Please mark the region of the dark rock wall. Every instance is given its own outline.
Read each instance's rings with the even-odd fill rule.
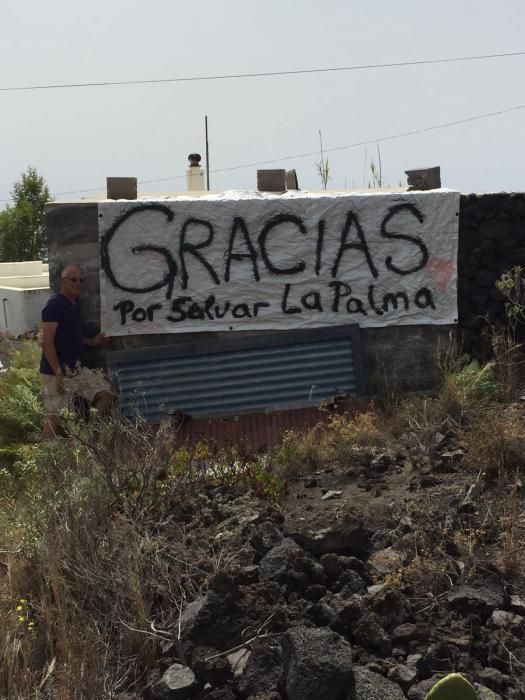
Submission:
[[[98,205],[94,203],[74,203],[70,204],[52,204],[47,206],[48,245],[50,286],[53,291],[58,290],[61,271],[65,265],[76,264],[81,267],[84,281],[82,286],[81,301],[82,315],[89,328],[96,330],[100,322],[99,254],[98,229]]]
[[[458,297],[459,325],[467,351],[475,353],[483,347],[483,329],[488,329],[490,323],[496,323],[505,321],[505,307],[504,298],[494,285],[503,273],[518,264],[525,266],[525,193],[463,194],[460,203],[458,267]]]
[[[488,326],[486,319],[504,321],[505,309],[503,298],[494,285],[502,273],[517,264],[525,264],[525,193],[462,194],[460,203],[458,275],[459,328],[466,350],[475,354],[482,351],[482,330]],[[362,351],[369,391],[375,391],[383,385],[395,383],[400,389],[427,389],[435,385],[439,378],[436,360],[438,345],[447,343],[451,332],[455,332],[456,326],[423,325],[362,329]],[[50,277],[52,287],[56,288],[60,271],[64,264],[77,263],[82,267],[85,279],[82,294],[82,310],[89,329],[94,333],[99,325],[100,310],[98,232],[98,208],[96,203],[57,204],[48,205],[48,226]],[[167,334],[163,335],[132,336],[113,339],[111,350],[173,344],[189,340],[188,334]],[[210,342],[226,334],[218,333],[198,334]]]

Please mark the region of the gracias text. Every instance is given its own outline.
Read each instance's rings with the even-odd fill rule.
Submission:
[[[111,287],[134,295],[145,294],[165,288],[166,299],[172,302],[166,320],[176,323],[186,320],[219,319],[228,315],[236,319],[256,317],[271,304],[265,301],[234,303],[228,300],[218,301],[212,293],[204,301],[188,296],[172,297],[177,277],[183,291],[190,285],[188,261],[192,259],[216,286],[230,281],[232,266],[239,263],[251,265],[253,282],[260,282],[262,268],[271,278],[284,280],[304,272],[309,266],[300,258],[285,266],[278,253],[280,236],[284,232],[298,235],[297,249],[300,250],[300,238],[307,235],[307,228],[301,216],[286,213],[269,216],[256,236],[249,230],[247,222],[240,216],[233,217],[220,271],[206,258],[206,249],[212,245],[216,232],[211,221],[190,217],[180,222],[177,254],[151,240],[146,240],[130,248],[133,254],[157,254],[166,262],[160,277],[140,288],[119,280],[120,251],[126,240],[126,224],[133,226],[133,218],[139,214],[164,215],[168,223],[174,223],[175,213],[171,208],[159,203],[147,203],[129,210],[119,217],[101,238],[101,266]],[[370,284],[364,294],[353,296],[351,284],[337,279],[342,260],[351,250],[353,256],[360,255],[371,277],[377,279],[380,273],[367,242],[365,233],[356,213],[350,209],[346,214],[335,244],[331,244],[329,252],[324,250],[326,222],[323,218],[316,222],[316,242],[315,257],[310,268],[317,277],[331,277],[332,281],[302,294],[294,294],[293,284],[289,282],[283,285],[280,311],[284,314],[330,310],[334,313],[382,314],[401,308],[408,311],[411,304],[420,309],[435,308],[435,302],[429,289],[422,287],[410,299],[405,291],[389,292],[378,297],[374,284]],[[405,252],[411,249],[410,263],[402,266],[390,255],[383,260],[385,269],[401,277],[412,275],[426,266],[429,259],[429,252],[422,238],[406,231],[423,223],[425,216],[414,203],[401,203],[388,207],[380,225],[380,237],[399,242]],[[158,313],[164,308],[163,304],[138,305],[136,299],[124,298],[114,306],[114,310],[120,312],[120,324],[154,322]],[[206,233],[195,242],[193,234],[197,230]]]

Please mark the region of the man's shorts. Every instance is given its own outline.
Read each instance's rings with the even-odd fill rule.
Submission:
[[[63,409],[72,409],[75,397],[81,397],[91,404],[98,393],[112,390],[110,385],[101,373],[82,366],[73,372],[64,375],[64,394],[58,393],[56,386],[56,377],[53,375],[41,374],[43,386],[42,392],[46,416],[58,416]]]

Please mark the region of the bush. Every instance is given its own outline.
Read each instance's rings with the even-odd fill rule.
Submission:
[[[511,406],[507,409],[497,406],[479,412],[471,421],[465,431],[462,440],[467,452],[465,458],[465,464],[481,473],[488,480],[500,478],[512,471],[522,468],[525,464],[525,420],[521,411],[517,407]]]
[[[387,438],[379,429],[376,415],[370,412],[365,413],[332,415],[326,423],[321,423],[305,433],[290,431],[285,434],[281,443],[274,453],[274,460],[280,473],[287,478],[294,478],[306,470],[316,470],[326,466],[336,465],[344,468],[362,451],[381,446],[386,443]]]
[[[0,374],[0,456],[4,456],[4,461],[12,462],[16,458],[21,446],[41,431],[44,420],[44,409],[40,394],[41,390],[41,385],[39,373],[40,349],[37,343],[30,341],[23,341],[18,348],[10,353],[9,367]]]
[[[456,418],[461,418],[465,412],[479,407],[498,397],[500,392],[500,386],[496,378],[493,363],[480,364],[477,360],[471,360],[463,355],[455,364],[445,372],[438,396],[443,414]]]
[[[248,491],[274,502],[284,491],[284,483],[276,477],[266,460],[233,449],[218,451],[203,442],[193,447],[180,447],[170,425],[155,432],[143,422],[132,424],[115,417],[101,419],[94,413],[88,423],[65,422],[66,438],[22,448],[12,466],[0,471],[0,616],[0,697],[34,697],[49,669],[53,697],[85,699],[109,697],[138,683],[152,664],[157,643],[150,622],[170,631],[177,630],[179,610],[186,599],[193,600],[205,590],[209,576],[234,562],[245,543],[219,536],[227,509],[218,517],[217,534],[209,540],[196,536],[196,527],[206,526],[212,534],[213,511],[202,514],[200,504],[208,502],[205,494],[218,488],[238,496]]]

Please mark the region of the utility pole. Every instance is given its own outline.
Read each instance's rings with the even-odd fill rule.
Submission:
[[[209,117],[205,116],[205,135],[206,157],[206,188],[208,192],[210,189],[210,177],[209,154],[208,131],[208,118]]]

